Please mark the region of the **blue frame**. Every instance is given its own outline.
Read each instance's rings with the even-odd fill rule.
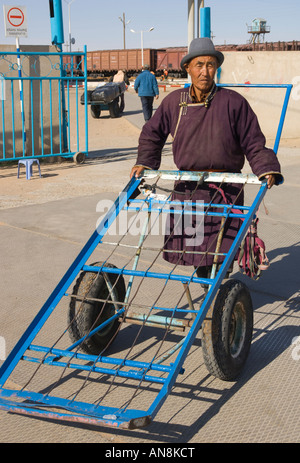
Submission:
[[[41,309],[11,352],[0,369],[0,409],[35,416],[131,429],[145,426],[151,422],[166,399],[183,367],[184,362],[209,308],[242,241],[267,191],[267,184],[265,180],[261,182],[250,173],[253,183],[260,185],[251,207],[244,206],[243,221],[234,241],[215,278],[197,278],[193,272],[190,276],[159,273],[137,270],[137,259],[134,263],[131,271],[120,268],[111,268],[104,263],[101,267],[85,264],[123,208],[127,208],[127,202],[140,183],[141,179],[132,178],[101,222]],[[178,350],[176,360],[170,366],[163,363],[169,355],[165,355],[160,361],[143,362],[102,356],[96,356],[72,352],[87,336],[63,350],[32,344],[36,336],[78,275],[83,270],[127,275],[131,277],[125,300],[126,304],[132,280],[135,276],[178,281],[185,284],[192,282],[209,284],[209,289],[199,310],[184,310],[196,316],[186,336],[171,350],[170,355]],[[153,402],[147,410],[140,410],[124,408],[108,407],[49,396],[24,389],[20,391],[5,389],[5,383],[20,360],[58,366],[65,368],[103,373],[137,380],[154,382],[162,386]],[[146,171],[144,177],[160,176],[198,180],[202,178],[206,181],[208,176],[227,175],[223,173],[168,171]],[[286,88],[286,92],[277,132],[274,149],[276,153],[278,147],[292,85],[265,85],[271,88]],[[178,307],[163,308],[152,307],[150,312],[157,309],[169,310],[172,317],[161,317],[150,314],[148,320],[152,322],[169,323],[171,327],[180,327],[186,322],[172,318]],[[126,311],[125,306],[121,306],[115,315],[92,331],[89,337]],[[143,200],[142,204],[150,214],[153,205],[162,211],[164,204],[156,201]],[[227,205],[218,205],[222,210],[220,214],[226,217],[231,215],[234,208]],[[129,366],[133,369],[128,371],[95,365],[100,362],[106,365]],[[67,413],[41,409],[41,405],[66,409]],[[28,354],[31,352],[43,352],[46,356],[41,360]],[[167,374],[165,378],[152,375],[151,371],[159,371]],[[229,174],[242,182],[247,175],[239,174]],[[84,365],[76,363],[76,359],[94,363]],[[28,399],[32,403],[18,403],[15,399]],[[62,361],[62,357],[71,358],[70,362]],[[131,201],[130,208],[139,200]]]
[[[86,102],[84,109],[85,124],[84,139],[80,147],[79,112],[79,98],[78,91],[80,83],[84,85],[85,103],[87,99],[87,47],[85,46],[83,52],[5,52],[0,52],[0,60],[7,63],[7,70],[2,74],[3,80],[10,83],[10,88],[6,99],[11,98],[12,112],[11,121],[8,122],[5,112],[5,102],[2,98],[1,107],[1,115],[3,152],[0,162],[17,161],[24,158],[29,159],[36,158],[40,159],[57,156],[69,158],[74,156],[77,152],[81,152],[88,157],[88,108]],[[14,92],[14,81],[20,81],[22,90],[20,98],[24,96],[23,88],[24,82],[29,82],[30,92],[29,104],[31,111],[31,119],[25,122],[24,111],[24,101],[22,101],[22,152],[16,152],[16,135],[15,131],[16,111],[14,106],[16,99]],[[19,56],[21,60],[21,68],[25,57],[46,57],[50,63],[50,72],[46,75],[27,76],[20,68],[17,76],[11,76],[11,72],[16,71],[18,65],[13,61]],[[70,107],[70,86],[71,82],[75,82],[76,92],[76,113],[73,117],[77,119],[75,128],[77,135],[76,151],[72,151],[70,145],[70,122],[71,118]],[[41,140],[41,147],[40,152],[36,152],[35,141],[33,83],[39,82],[40,115],[39,134]],[[84,72],[82,76],[75,76],[76,65],[65,65],[63,61],[64,57],[80,57],[84,67]],[[45,154],[44,144],[45,132],[48,128],[44,126],[44,114],[49,111],[50,128],[50,152]],[[53,82],[58,82],[58,120],[53,121]],[[59,152],[53,152],[53,124],[58,122],[59,131]],[[7,152],[5,131],[8,125],[12,127],[12,152]],[[27,152],[26,127],[31,129],[31,156]],[[43,91],[45,87],[49,88],[49,108],[45,108],[45,104],[43,100]],[[60,76],[51,75],[54,70],[60,70]],[[68,122],[65,116],[66,109],[68,109]],[[71,73],[68,77],[66,73],[67,69]]]

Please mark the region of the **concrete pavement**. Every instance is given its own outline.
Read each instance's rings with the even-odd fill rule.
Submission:
[[[250,443],[259,442],[299,442],[300,428],[299,418],[300,368],[300,319],[299,268],[300,246],[299,186],[300,148],[279,148],[285,181],[284,185],[272,189],[265,198],[266,215],[264,206],[260,208],[259,234],[265,241],[271,266],[256,283],[236,272],[232,276],[243,280],[250,289],[253,301],[255,326],[252,347],[245,369],[237,382],[223,382],[209,375],[203,362],[200,339],[197,339],[186,360],[184,374],[180,375],[172,391],[153,422],[145,430],[126,431],[76,424],[71,426],[60,422],[40,420],[0,411],[0,442],[9,442],[146,443],[194,444],[204,442]],[[94,152],[89,162],[96,169],[101,160],[101,176],[109,176],[114,162],[117,181],[103,192],[15,207],[0,210],[1,264],[0,288],[1,292],[0,335],[6,342],[6,354],[10,351],[90,236],[103,212],[98,201],[113,201],[119,191],[120,183],[127,183],[127,174],[135,156],[134,150],[128,150],[125,162],[119,150],[117,159],[111,157],[103,161]],[[132,94],[126,94],[126,107],[124,118],[141,129],[143,122],[139,98]],[[54,336],[67,326],[67,309],[64,304],[46,333]],[[140,348],[151,355],[157,347],[158,337],[153,330],[148,330],[149,339],[145,336],[140,342]],[[136,332],[135,328],[127,327],[119,333],[120,339],[114,346],[114,351],[122,350]],[[20,385],[32,370],[28,367],[9,378],[12,383]],[[37,387],[43,391],[47,382],[53,383],[56,379],[48,373],[37,380]],[[63,388],[69,394],[78,375],[65,375]],[[92,396],[99,386],[94,378],[86,389]],[[167,145],[165,160],[170,163],[170,146]],[[144,300],[155,290],[154,286],[142,295]],[[160,268],[168,268],[164,261],[159,261]],[[97,249],[97,258],[101,259],[101,249]],[[136,399],[144,403],[142,396]]]

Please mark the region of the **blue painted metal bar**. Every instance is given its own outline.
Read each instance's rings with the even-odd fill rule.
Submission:
[[[67,123],[68,131],[68,140],[69,152],[71,149],[71,119],[70,100],[70,81],[67,81],[67,108],[68,119]]]
[[[58,109],[59,127],[59,148],[61,153],[63,152],[62,141],[62,105],[60,91],[61,82],[59,80],[58,87]]]
[[[65,89],[64,87],[65,83],[64,78],[66,74],[63,68],[63,53],[59,53],[60,62],[61,78],[60,84],[61,96],[61,107],[60,120],[60,124],[62,124],[62,135],[63,139],[59,141],[63,141],[63,148],[61,149],[61,153],[67,150],[68,150],[67,135],[66,115],[65,94]]]
[[[184,210],[184,215],[201,216],[228,217],[235,218],[239,218],[243,219],[245,216],[245,214],[237,213],[230,213],[226,212],[231,208],[226,207],[227,211],[222,212],[208,212],[204,210],[200,210],[195,211],[191,210]],[[144,211],[147,210],[147,211],[164,213],[168,214],[181,215],[183,214],[182,202],[181,204],[181,209],[170,209],[154,207],[153,206],[148,209],[145,205],[145,207]],[[132,211],[136,211],[139,209],[128,206],[127,210]],[[184,204],[185,208],[188,205]],[[172,204],[169,205],[172,207]],[[205,205],[203,208],[204,209]]]
[[[52,56],[57,57],[59,53],[55,52],[26,52],[28,51],[22,52],[14,52],[4,51],[6,52],[1,52],[1,55],[8,56],[12,55],[14,56],[17,54],[21,56],[46,56]],[[73,52],[63,52],[63,55],[66,56],[77,56],[82,57],[82,52],[75,52],[71,51]]]
[[[50,154],[52,153],[41,155],[37,155],[33,154],[29,156],[26,156],[26,159],[35,159],[39,158],[40,159],[49,158],[55,156],[62,156],[66,158],[69,158],[73,156],[76,152],[74,150],[73,152],[63,153],[58,153]],[[17,156],[13,158],[12,157],[3,159],[4,158],[0,159],[0,163],[4,161],[17,161],[25,158],[24,157],[23,155],[21,156]]]
[[[15,119],[14,98],[14,94],[13,81],[11,81],[11,93],[12,111],[12,133],[15,133]],[[13,158],[17,157],[16,156],[15,139],[15,137],[11,137],[13,138]]]
[[[17,54],[18,70],[19,82],[20,104],[21,111],[22,127],[22,134],[23,152],[24,157],[26,153],[26,134],[25,121],[24,100],[24,89],[22,77],[21,62],[19,43],[19,39],[17,36],[16,41],[16,48]]]
[[[199,203],[187,201],[183,202],[177,201],[168,201],[168,202],[159,200],[149,198],[146,203],[144,199],[136,199],[130,200],[130,205],[135,203],[144,205],[146,208],[141,210],[148,210],[152,212],[153,204],[160,204],[164,205],[168,207],[167,211],[170,213],[169,208],[173,206],[182,206],[183,204],[190,207],[193,206],[199,206],[201,204],[201,207],[221,208],[236,210],[242,210],[249,211],[251,207],[247,206],[235,206],[231,204],[229,205],[223,204],[219,204],[211,203],[213,204],[204,203]],[[140,208],[129,206],[125,206],[123,210],[128,210],[139,211]],[[186,210],[185,213],[192,212],[198,212],[196,211],[192,211]]]
[[[2,114],[2,134],[3,152],[3,160],[6,160],[6,151],[5,134],[5,109],[4,100],[3,98],[1,102]]]
[[[66,76],[64,77],[56,76],[38,77],[32,76],[28,77],[24,76],[22,77],[22,81],[38,81],[42,80],[49,81],[49,80],[54,81],[60,81],[62,80],[66,82],[75,81],[79,82],[77,81],[83,82],[83,78],[81,77],[70,77]],[[5,78],[5,80],[19,81],[20,80],[18,77],[14,77],[12,76],[8,78]],[[1,56],[1,52],[0,54]]]
[[[52,125],[53,117],[52,98],[52,82],[50,79],[49,84],[49,103],[50,121],[50,152],[52,156],[53,154],[53,123]]]
[[[87,48],[85,44],[84,49],[84,87],[85,99],[84,97],[85,103],[84,107],[85,119],[85,142],[86,140],[85,146],[85,150],[87,154],[88,152],[88,108],[87,99],[88,101],[87,94],[87,75],[88,77],[87,70]]]
[[[77,135],[77,149],[78,153],[80,151],[79,138],[80,129],[79,122],[79,104],[78,87],[78,81],[76,81],[76,125],[77,131],[76,129]]]
[[[40,80],[40,113],[41,131],[41,146],[42,156],[44,156],[44,125],[43,106],[43,89],[42,80]]]
[[[292,84],[254,84],[234,83],[219,83],[221,84],[216,84],[217,86],[224,87],[236,87],[255,88],[284,88],[289,89],[287,88],[292,88]]]
[[[20,98],[21,104],[21,111],[22,129],[22,138],[23,154],[25,157],[26,153],[26,143],[27,139],[25,123],[25,119],[24,102],[24,95],[23,97],[24,92],[24,88],[23,79],[21,82]]]
[[[197,283],[210,284],[214,281],[209,278],[201,278],[193,276],[180,275],[174,274],[170,274],[155,272],[145,271],[121,269],[117,268],[105,267],[105,265],[101,266],[102,267],[88,265],[84,265],[83,270],[88,272],[99,272],[103,271],[103,272],[111,274],[135,276],[145,278],[145,277],[150,278],[158,279],[175,281],[179,281],[183,283],[190,283],[192,282]]]
[[[101,367],[97,367],[93,364],[94,365],[87,365],[79,364],[71,362],[64,362],[60,360],[58,361],[54,359],[49,362],[42,361],[37,358],[24,355],[21,360],[39,364],[44,363],[50,364],[54,366],[72,369],[85,371],[108,375],[112,375],[116,377],[126,378],[131,379],[136,379],[140,380],[141,378],[146,381],[154,383],[164,384],[165,378],[160,377],[151,375],[145,375],[141,372],[137,371],[124,371],[120,369],[105,368]]]
[[[279,126],[277,132],[275,141],[274,146],[274,152],[277,153],[281,136],[283,128],[286,113],[290,96],[292,88],[292,85],[288,85],[286,86],[287,90],[285,96],[283,105],[280,117]]]
[[[33,100],[34,102],[33,95],[33,83],[34,82],[30,81],[30,91],[31,93],[30,98],[31,116],[31,133],[32,151],[32,157],[36,156],[35,155],[35,149],[34,140],[35,136],[34,121],[34,107]],[[52,127],[52,124],[51,125]]]
[[[4,400],[6,401],[0,401],[0,409],[10,412],[42,419],[56,420],[60,420],[64,422],[74,422],[87,425],[100,426],[109,426],[122,429],[134,429],[134,423],[139,421],[142,419],[146,422],[143,418],[138,418],[141,414],[138,410],[135,415],[131,409],[128,418],[122,413],[122,419],[118,420],[116,415],[113,413],[114,409],[109,408],[103,416],[103,417],[99,414],[96,416],[91,416],[85,411],[80,410],[80,414],[76,414],[76,412],[71,413],[65,413],[42,410],[33,406],[23,405],[18,405],[17,403]],[[148,419],[147,422],[144,426],[150,422]]]
[[[0,409],[6,410],[28,415],[44,417],[51,419],[60,419],[66,421],[73,421],[91,424],[103,425],[124,428],[131,428],[131,422],[144,417],[144,412],[139,410],[130,409],[126,410],[114,407],[100,407],[84,402],[68,401],[67,406],[65,400],[58,397],[51,398],[40,393],[27,393],[26,391],[10,390],[0,390]],[[74,413],[81,413],[71,417],[70,414],[51,412],[35,408],[33,403],[24,403],[20,404],[5,400],[1,400],[1,398],[17,397],[26,400],[35,401],[40,408],[42,404],[50,406],[64,409]]]
[[[55,357],[59,356],[73,358],[89,362],[104,363],[106,364],[127,366],[134,368],[147,368],[151,365],[151,370],[155,371],[164,372],[169,372],[172,370],[172,366],[160,365],[155,363],[143,362],[134,360],[122,359],[113,357],[101,356],[90,355],[77,352],[75,353],[71,352],[68,350],[54,348],[42,346],[30,345],[28,350],[32,351],[41,352],[49,354],[53,354]]]

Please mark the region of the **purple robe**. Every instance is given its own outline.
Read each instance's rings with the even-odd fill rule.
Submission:
[[[212,170],[239,173],[243,167],[246,157],[254,174],[260,178],[268,174],[275,174],[277,184],[282,182],[279,162],[273,150],[266,148],[264,135],[261,130],[256,116],[245,98],[233,90],[221,88],[214,88],[206,104],[194,103],[190,96],[190,88],[175,90],[164,98],[154,115],[144,126],[139,139],[138,156],[136,164],[155,170],[160,168],[162,149],[169,134],[173,137],[173,155],[175,164],[179,170],[192,171]],[[204,242],[199,245],[192,245],[189,234],[184,230],[180,233],[174,233],[175,216],[170,214],[170,230],[165,237],[165,249],[184,251],[180,253],[164,252],[164,259],[174,264],[202,266],[212,265],[213,256],[195,254],[185,251],[214,251],[216,236],[220,227],[220,219],[216,217],[206,217],[204,225]],[[210,202],[213,197],[213,203],[224,203],[222,196],[206,184],[196,188],[195,182],[176,182],[172,199],[183,201],[188,200]],[[239,219],[227,220],[220,252],[227,252],[239,228]],[[228,202],[242,205],[243,201],[241,190],[242,186],[237,184],[222,185]],[[195,224],[190,228],[195,230]],[[219,258],[219,263],[224,259]]]

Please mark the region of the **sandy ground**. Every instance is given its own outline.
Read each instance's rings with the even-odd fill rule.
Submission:
[[[108,159],[98,159],[88,160],[83,165],[76,165],[72,159],[63,159],[61,163],[57,158],[54,163],[41,161],[42,178],[39,177],[36,165],[33,166],[33,177],[26,181],[25,168],[21,167],[20,179],[17,178],[17,165],[1,166],[0,171],[0,208],[16,207],[21,205],[41,203],[70,197],[93,194],[99,191],[105,191],[107,187],[111,189],[111,184],[113,177],[119,177],[119,172],[116,176],[103,175],[103,164],[107,164]],[[129,154],[124,157],[124,177],[123,185],[129,174],[130,165],[134,163],[133,157],[130,153],[137,145],[140,130],[127,121],[125,117],[114,119],[104,116],[97,120],[93,119],[89,113],[89,150],[93,153],[97,152],[98,156],[111,156],[122,148],[122,154],[125,148]],[[105,168],[105,172],[114,170]],[[71,144],[71,149],[77,150]]]

